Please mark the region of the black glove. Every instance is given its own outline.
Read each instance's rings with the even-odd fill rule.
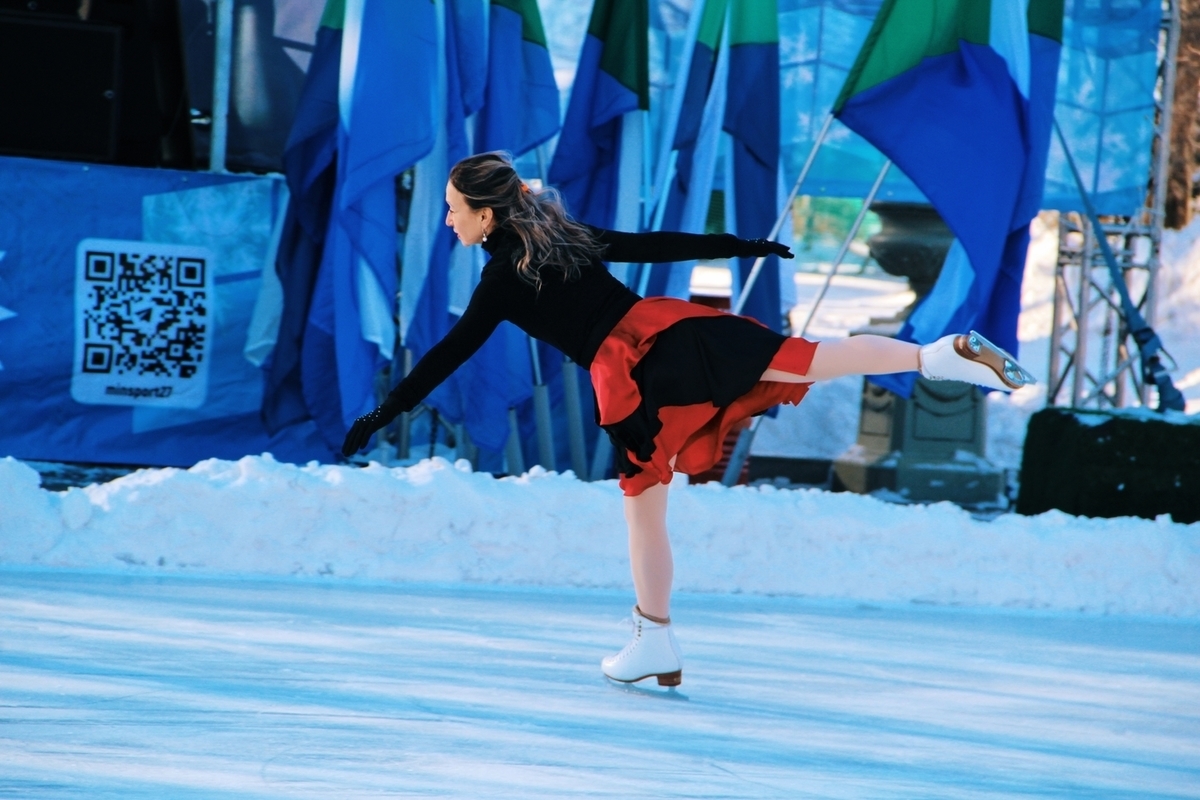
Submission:
[[[741,257],[777,256],[787,259],[791,259],[795,256],[788,247],[780,243],[760,238],[751,240],[741,240],[743,251]]]
[[[374,410],[357,418],[346,435],[342,448],[342,454],[347,457],[365,448],[374,433],[383,428],[398,416],[401,410],[395,406],[386,402]]]

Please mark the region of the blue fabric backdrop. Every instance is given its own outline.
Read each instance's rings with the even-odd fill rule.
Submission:
[[[0,426],[0,454],[31,460],[187,466],[208,457],[234,458],[266,451],[288,461],[329,460],[332,454],[322,445],[311,422],[282,428],[274,437],[267,434],[260,420],[262,373],[242,356],[280,197],[273,179],[75,164],[0,157],[0,309]],[[215,267],[211,308],[214,325],[206,402],[198,409],[82,404],[71,398],[74,367],[76,252],[79,241],[90,238],[164,241],[195,245],[199,238],[214,253]]]
[[[1161,9],[1157,0],[1066,0],[1055,112],[1088,184],[1099,213],[1130,214],[1142,204],[1150,166],[1150,144],[1153,134],[1155,63]],[[865,39],[882,0],[779,0],[780,26],[781,120],[786,180],[794,180]],[[858,135],[836,121],[803,187],[804,194],[852,197],[864,197],[884,160],[882,155]],[[1062,151],[1052,142],[1047,169],[1043,209],[1082,210]],[[890,171],[879,199],[922,202],[921,192],[898,170]]]

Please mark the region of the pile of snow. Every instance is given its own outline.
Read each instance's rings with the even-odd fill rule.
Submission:
[[[0,564],[179,572],[324,575],[375,580],[491,583],[630,588],[621,494],[615,482],[583,483],[572,476],[535,470],[520,478],[499,479],[438,458],[407,468],[289,465],[264,456],[202,462],[189,469],[144,470],[102,485],[56,493],[40,489],[37,472],[10,457],[0,462]],[[1054,512],[1031,518],[1008,514],[986,523],[951,505],[897,506],[859,495],[676,483],[672,484],[669,520],[676,552],[676,586],[686,591],[766,593],[827,598],[1072,610],[1107,613],[1200,616],[1200,524],[1182,525],[1168,519],[1085,519]]]

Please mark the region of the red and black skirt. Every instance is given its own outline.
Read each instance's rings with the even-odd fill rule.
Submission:
[[[768,367],[800,375],[807,374],[817,343],[775,333],[754,320],[674,298],[646,298],[634,305],[602,342],[589,369],[596,396],[598,421],[614,444],[621,488],[626,496],[634,496],[659,483],[669,483],[672,476],[671,457],[677,458],[673,470],[696,475],[713,467],[721,457],[724,438],[735,425],[778,404],[798,404],[811,384],[760,381]]]

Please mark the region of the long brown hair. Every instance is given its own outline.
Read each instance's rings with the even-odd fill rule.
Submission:
[[[452,168],[449,179],[473,210],[491,208],[495,216],[495,227],[510,230],[521,240],[523,252],[514,265],[520,277],[537,288],[543,283],[543,271],[548,268],[562,273],[564,281],[575,280],[585,266],[598,257],[602,250],[588,229],[570,218],[563,207],[556,190],[547,188],[534,192],[521,181],[507,153],[492,152],[465,157]]]

